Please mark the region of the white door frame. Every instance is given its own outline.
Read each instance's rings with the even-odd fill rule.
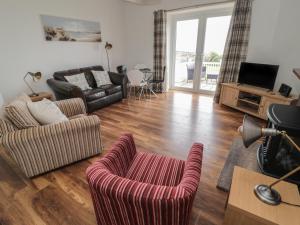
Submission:
[[[206,22],[208,18],[212,17],[227,16],[232,14],[233,5],[231,4],[217,9],[200,9],[196,11],[191,12],[187,12],[177,13],[173,15],[170,15],[170,44],[169,55],[170,53],[169,62],[170,67],[169,72],[170,76],[169,77],[169,86],[171,90],[178,90],[194,92],[206,94],[214,94],[213,91],[204,90],[200,89],[200,75],[202,67],[204,50],[205,40]],[[176,53],[176,47],[177,25],[177,21],[189,20],[193,19],[198,19],[199,23],[198,24],[198,32],[196,52],[195,65],[194,77],[193,82],[193,88],[177,87],[175,85],[175,75]]]

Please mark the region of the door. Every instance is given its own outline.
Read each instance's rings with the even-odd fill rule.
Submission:
[[[171,16],[171,28],[170,37],[171,43],[170,48],[170,63],[171,67],[170,74],[170,89],[195,91],[196,92],[214,93],[219,75],[223,53],[230,22],[232,10],[232,6],[220,9],[202,9],[196,12],[185,13],[181,13]]]

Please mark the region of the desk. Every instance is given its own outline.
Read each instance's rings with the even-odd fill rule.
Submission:
[[[224,225],[300,225],[300,207],[291,206],[283,203],[277,206],[268,205],[260,201],[255,195],[252,189],[258,184],[269,184],[276,180],[276,179],[251,171],[236,166],[234,170],[233,178],[225,215]],[[274,187],[281,195],[283,201],[296,204],[300,204],[300,198],[297,186],[293,184],[285,182],[282,182]]]

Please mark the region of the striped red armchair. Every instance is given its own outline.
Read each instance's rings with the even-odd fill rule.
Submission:
[[[187,162],[171,158],[148,153],[137,152],[132,135],[126,134],[120,138],[107,155],[89,167],[86,172],[91,193],[98,225],[185,225],[189,224],[189,218],[193,202],[198,186],[201,172],[203,144],[194,144],[191,149],[188,157]]]

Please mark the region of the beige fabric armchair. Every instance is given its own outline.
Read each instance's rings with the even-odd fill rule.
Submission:
[[[55,124],[34,127],[26,129],[10,131],[6,133],[2,133],[1,141],[6,150],[10,153],[13,158],[28,177],[32,177],[60,167],[100,153],[102,150],[102,145],[100,133],[100,119],[96,116],[86,116],[86,111],[85,106],[82,100],[78,98],[55,102],[57,105],[66,116],[70,118],[73,117],[75,118],[68,121]]]

